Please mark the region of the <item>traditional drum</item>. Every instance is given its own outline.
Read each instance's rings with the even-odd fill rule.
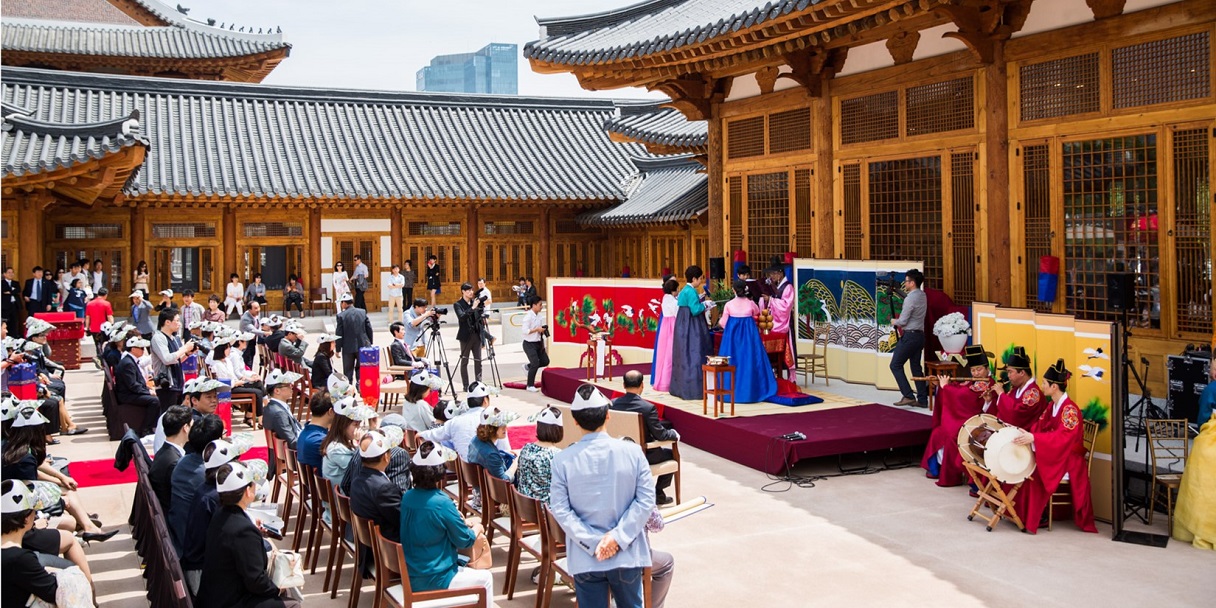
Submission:
[[[1018,445],[1012,442],[1022,433],[1018,428],[1005,425],[994,416],[987,414],[979,414],[969,419],[960,429],[957,439],[959,451],[964,461],[988,471],[998,481],[1009,484],[1016,484],[1023,481],[1032,474],[1035,469],[1034,452],[1027,446]]]

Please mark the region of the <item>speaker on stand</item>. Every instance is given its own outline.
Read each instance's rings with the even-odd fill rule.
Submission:
[[[1107,299],[1109,308],[1115,311],[1125,311],[1131,313],[1136,312],[1135,275],[1131,273],[1107,273],[1106,278]]]

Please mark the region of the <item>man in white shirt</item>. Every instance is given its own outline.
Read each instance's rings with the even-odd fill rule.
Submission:
[[[484,316],[488,316],[488,311],[492,305],[492,295],[488,287],[484,278],[479,278],[477,281],[477,288],[478,290],[477,297],[486,299],[482,307],[487,311]]]
[[[391,322],[403,317],[403,290],[405,283],[405,277],[401,274],[399,265],[394,264],[391,269],[391,273],[387,280],[388,296],[388,318]]]
[[[528,359],[525,369],[527,373],[527,382],[526,389],[530,392],[537,392],[538,390],[535,385],[536,374],[540,369],[549,365],[550,361],[546,352],[544,339],[548,331],[548,327],[542,314],[543,300],[536,296],[529,296],[526,304],[529,308],[522,325],[523,335],[523,349]]]

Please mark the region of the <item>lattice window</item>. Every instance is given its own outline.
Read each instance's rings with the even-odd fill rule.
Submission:
[[[843,167],[843,214],[845,259],[856,260],[863,259],[863,245],[864,239],[862,219],[861,194],[861,173],[859,164],[851,164]]]
[[[1066,276],[1062,282],[1067,289],[1066,311],[1084,319],[1110,321],[1119,320],[1121,315],[1108,307],[1107,276],[1113,273],[1132,273],[1135,277],[1136,310],[1129,320],[1134,326],[1160,327],[1160,286],[1157,193],[1157,147],[1155,134],[1063,143],[1065,256]]]
[[[657,278],[662,276],[664,269],[668,270],[673,274],[681,273],[687,266],[685,259],[685,237],[681,236],[651,237],[651,263],[648,275]]]
[[[1177,270],[1176,316],[1178,332],[1211,333],[1213,320],[1213,269],[1210,245],[1212,232],[1210,167],[1209,169],[1209,134],[1205,128],[1175,132],[1173,141],[1175,202],[1175,222]]]
[[[0,238],[9,238],[9,220],[0,220]]]
[[[810,118],[811,114],[809,108],[801,108],[788,111],[770,114],[768,118],[768,131],[769,145],[768,150],[770,154],[780,153],[801,150],[811,150],[812,142],[810,127]]]
[[[517,222],[511,221],[496,221],[494,222],[485,222],[484,228],[486,235],[526,235],[533,234],[534,224],[532,221],[521,221]]]
[[[248,222],[243,224],[243,235],[246,237],[300,237],[304,236],[304,227],[302,223],[266,222]]]
[[[781,172],[747,175],[747,205],[748,239],[747,250],[750,265],[754,268],[763,268],[768,266],[771,257],[784,254],[789,248],[789,173],[785,171]]]
[[[973,78],[969,77],[908,88],[905,93],[906,97],[906,133],[911,136],[975,128],[974,85]]]
[[[898,134],[898,91],[891,91],[841,101],[841,135],[843,144],[849,144],[895,138]]]
[[[727,122],[727,156],[731,159],[735,159],[756,156],[761,156],[765,154],[765,116],[760,116],[735,120]]]
[[[554,223],[555,234],[578,234],[595,233],[595,229],[590,229],[578,223],[577,219],[566,219],[556,220]]]
[[[976,205],[974,171],[975,153],[971,152],[951,154],[952,225],[951,229],[953,265],[953,293],[950,294],[957,305],[968,305],[976,299],[977,265],[975,261],[975,240],[974,225]]]
[[[1021,120],[1028,121],[1100,111],[1099,56],[1097,52],[1022,66],[1020,70],[1020,90]]]
[[[1209,31],[1169,39],[1152,41],[1112,50],[1113,108],[1125,108],[1208,97],[1211,93],[1210,52]]]
[[[200,222],[196,223],[151,223],[151,238],[163,239],[215,238],[217,234],[216,222]]]
[[[411,236],[457,236],[461,234],[461,224],[458,220],[448,222],[409,222],[408,227],[408,234]]]
[[[1049,147],[1044,145],[1028,146],[1022,149],[1024,200],[1024,267],[1026,287],[1026,307],[1050,313],[1054,302],[1038,302],[1038,277],[1039,259],[1043,256],[1052,255],[1050,234],[1052,230],[1051,217]]]
[[[918,259],[923,260],[927,285],[937,281],[943,276],[943,252],[941,156],[924,157],[875,162],[868,164],[869,190],[870,258],[891,260]]]
[[[123,238],[123,224],[55,224],[55,238],[66,240],[93,239],[118,239]]]
[[[811,171],[807,169],[800,169],[794,171],[795,235],[795,247],[798,257],[813,257],[813,235],[814,229],[812,219]]]
[[[743,223],[744,219],[743,204],[742,176],[735,176],[728,179],[729,213],[729,245],[731,253],[743,249]]]

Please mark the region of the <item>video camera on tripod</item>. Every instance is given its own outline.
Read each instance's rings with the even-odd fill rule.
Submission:
[[[449,308],[436,306],[431,308],[431,312],[434,313],[427,322],[426,327],[432,331],[437,332],[441,329],[441,325],[446,323],[443,317],[444,317],[449,313]]]

